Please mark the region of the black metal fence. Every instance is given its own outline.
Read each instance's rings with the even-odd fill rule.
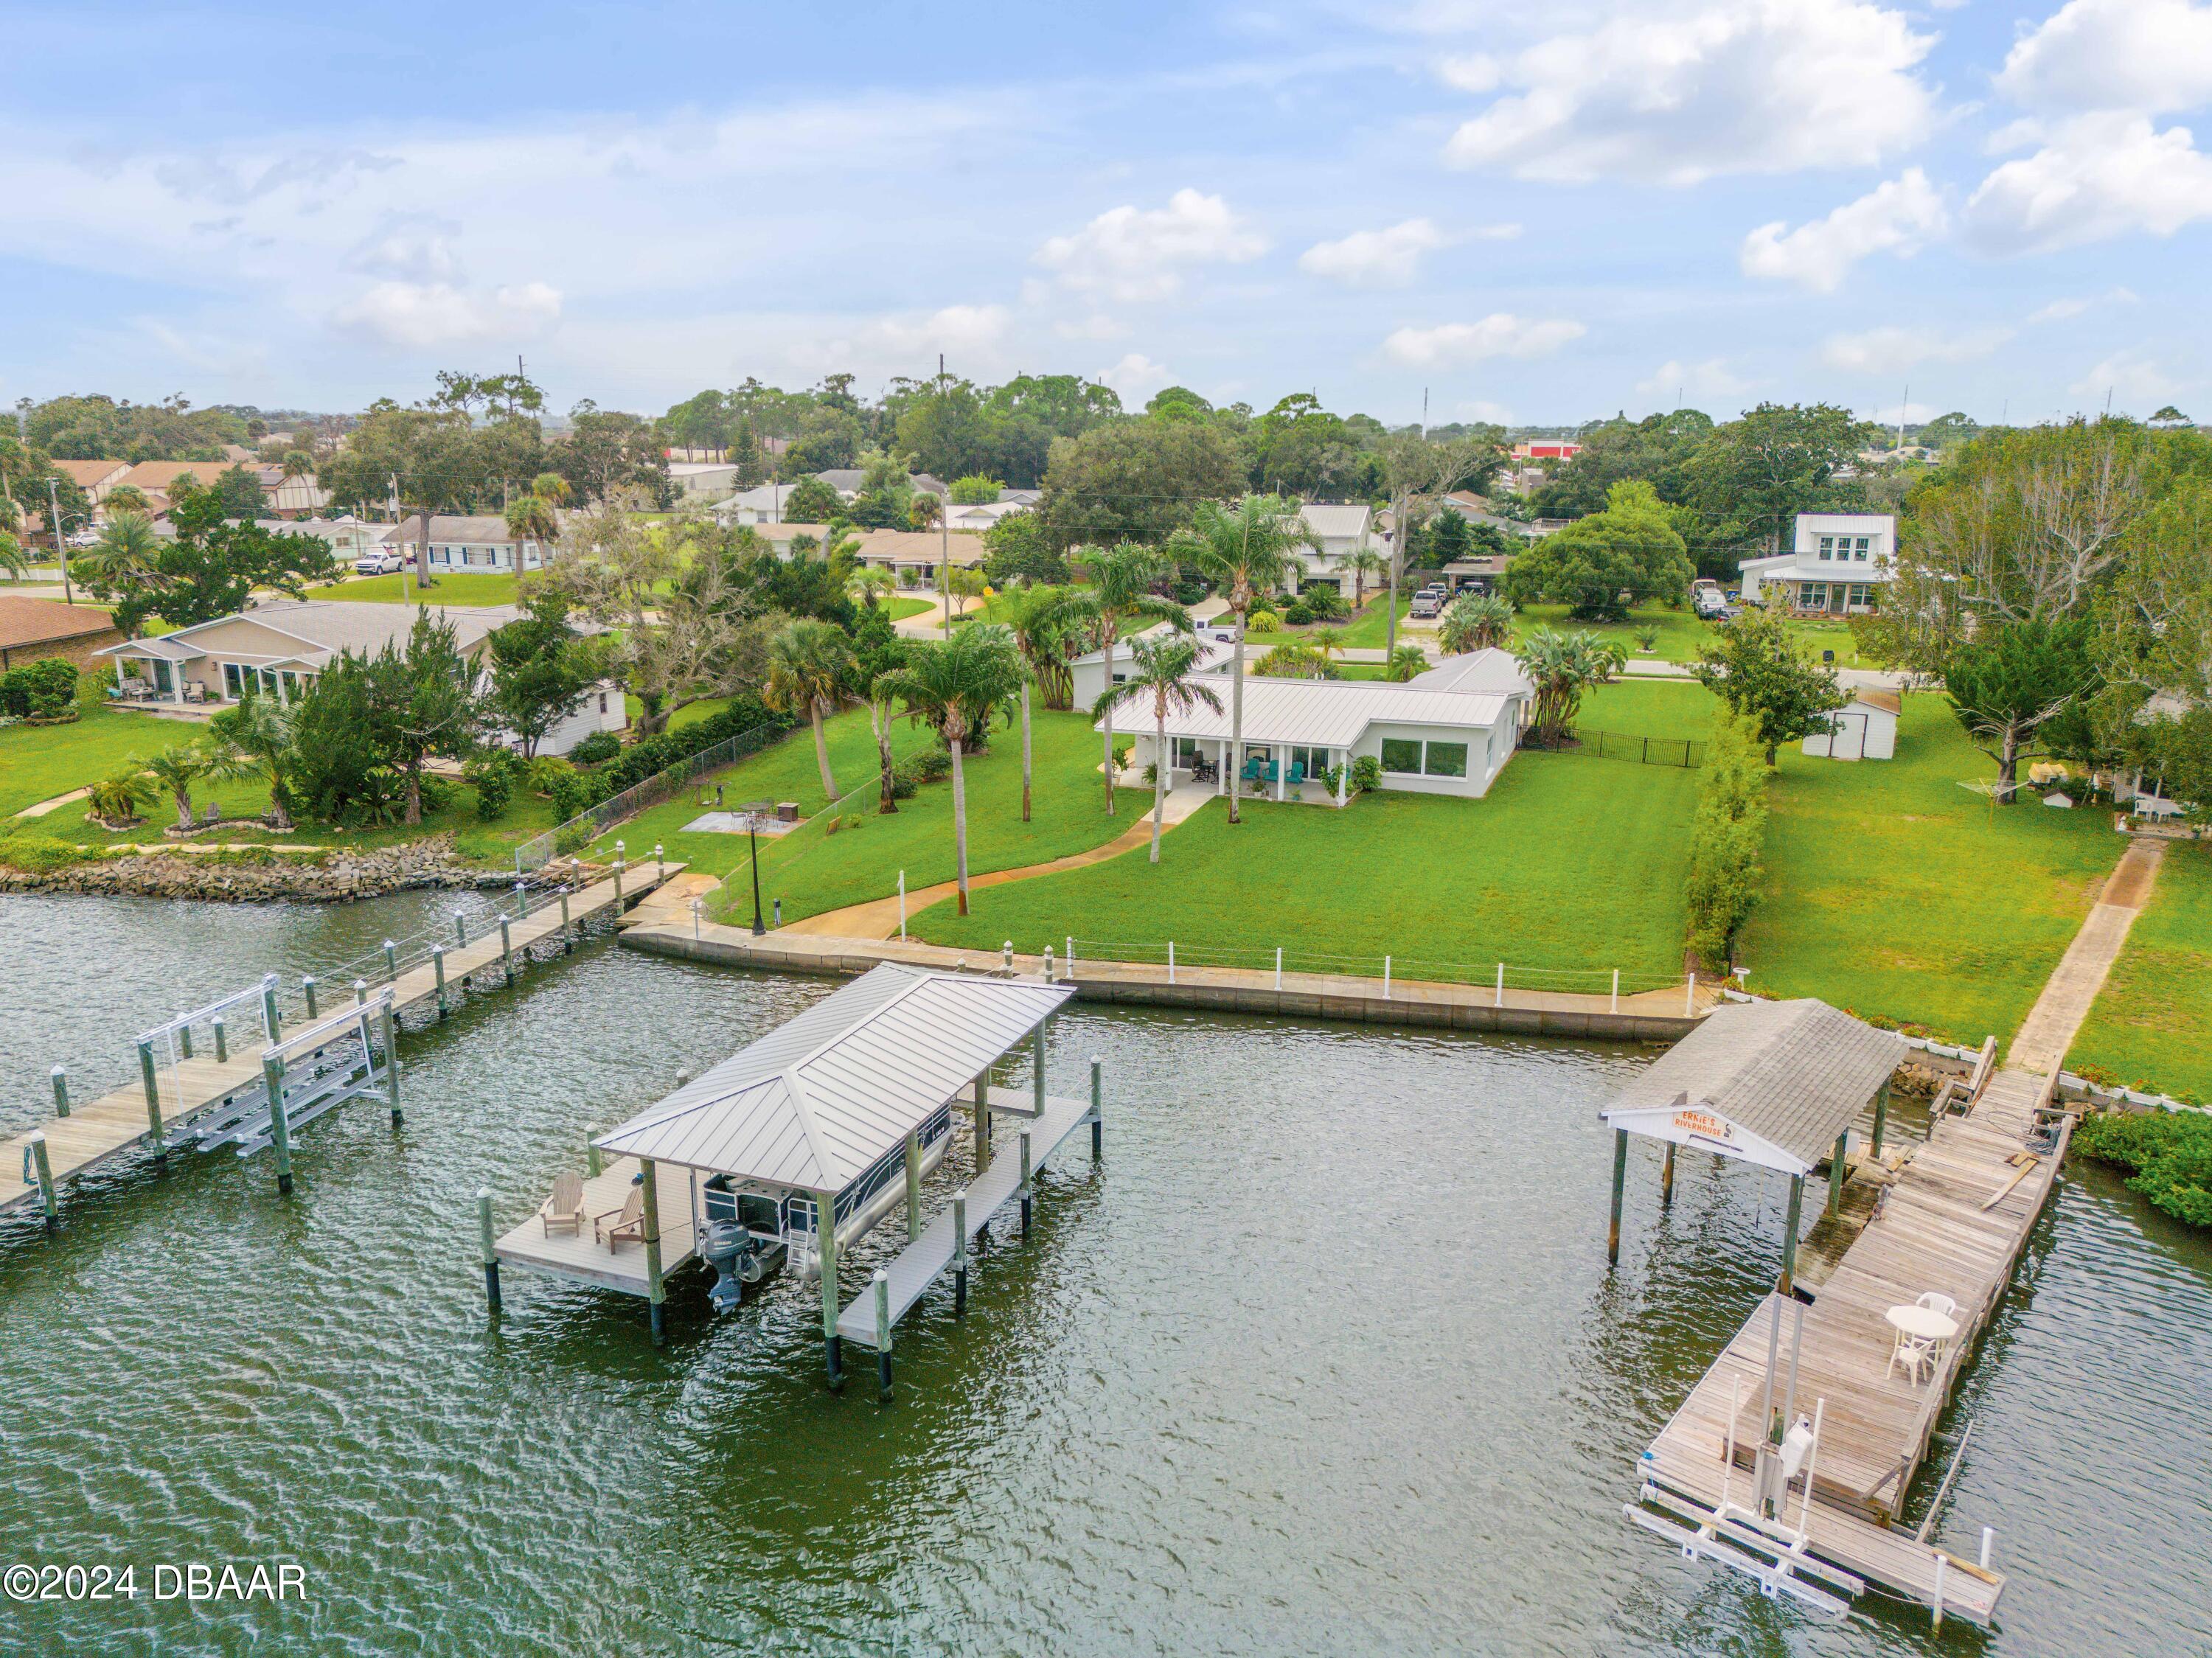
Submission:
[[[1572,751],[1613,760],[1680,768],[1698,768],[1702,765],[1706,744],[1702,740],[1632,735],[1577,727],[1570,728]]]

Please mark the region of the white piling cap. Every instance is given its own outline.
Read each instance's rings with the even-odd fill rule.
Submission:
[[[872,1282],[879,1284],[886,1284],[888,1277],[886,1270],[879,1266],[873,1272],[872,1276]]]
[[[394,947],[394,941],[388,938],[383,941],[382,948],[389,950]]]
[[[33,1146],[42,1145],[46,1143],[46,1138],[43,1131],[34,1131],[26,1137],[25,1145]]]
[[[493,1194],[488,1187],[478,1187],[475,1196],[479,1203],[489,1202],[491,1199]]]
[[[66,1073],[64,1066],[57,1065],[52,1067],[51,1074],[54,1077],[58,1078],[64,1077]]]

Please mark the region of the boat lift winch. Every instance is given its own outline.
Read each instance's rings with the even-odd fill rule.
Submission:
[[[241,1160],[271,1148],[276,1151],[279,1189],[289,1190],[291,1140],[307,1124],[350,1099],[370,1098],[387,1105],[396,1123],[401,1117],[394,1036],[393,992],[390,987],[281,1037],[263,1052],[261,1083],[242,1089],[193,1126],[183,1139],[200,1151],[232,1147]]]

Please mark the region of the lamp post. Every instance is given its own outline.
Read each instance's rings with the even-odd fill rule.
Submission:
[[[68,568],[67,550],[64,544],[64,519],[58,506],[57,481],[49,477],[50,519],[57,560],[64,581],[65,602],[73,605],[74,598]],[[91,528],[91,519],[80,514],[71,514],[88,526]]]
[[[750,847],[754,911],[750,932],[754,937],[763,936],[766,930],[763,917],[757,863],[757,812],[748,808],[746,817]]]

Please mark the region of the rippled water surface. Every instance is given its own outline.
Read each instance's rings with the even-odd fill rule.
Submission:
[[[306,1130],[289,1200],[265,1162],[210,1157],[88,1181],[52,1240],[20,1221],[0,1227],[0,1527],[7,1559],[137,1563],[300,1561],[311,1599],[292,1606],[0,1606],[0,1651],[34,1653],[2201,1653],[2212,1647],[2212,1442],[2204,1431],[2212,1255],[2093,1169],[2073,1169],[1943,1433],[1980,1422],[1939,1535],[1964,1552],[1989,1522],[2012,1581],[1995,1636],[1873,1606],[1839,1628],[1817,1627],[1621,1524],[1637,1453],[1754,1303],[1775,1259],[1780,1187],[1749,1169],[1686,1157],[1671,1213],[1656,1212],[1656,1158],[1635,1158],[1621,1272],[1602,1270],[1610,1147],[1594,1112],[1639,1052],[1079,1007],[1056,1027],[1054,1086],[1074,1091],[1085,1054],[1103,1056],[1109,1112],[1103,1167],[1073,1140],[1042,1183],[1036,1235],[992,1247],[963,1323],[940,1297],[901,1333],[897,1402],[880,1408],[865,1376],[834,1398],[823,1388],[817,1303],[787,1284],[718,1322],[695,1278],[678,1281],[668,1346],[653,1349],[640,1301],[510,1275],[505,1319],[486,1319],[470,1199],[488,1184],[505,1226],[526,1214],[583,1139],[819,997],[830,984],[674,965],[599,942],[405,1042],[406,1125],[356,1104]],[[295,975],[449,908],[442,896],[322,909],[0,898],[0,1126],[31,1119],[56,1060],[120,1078],[137,1028],[272,969]]]

